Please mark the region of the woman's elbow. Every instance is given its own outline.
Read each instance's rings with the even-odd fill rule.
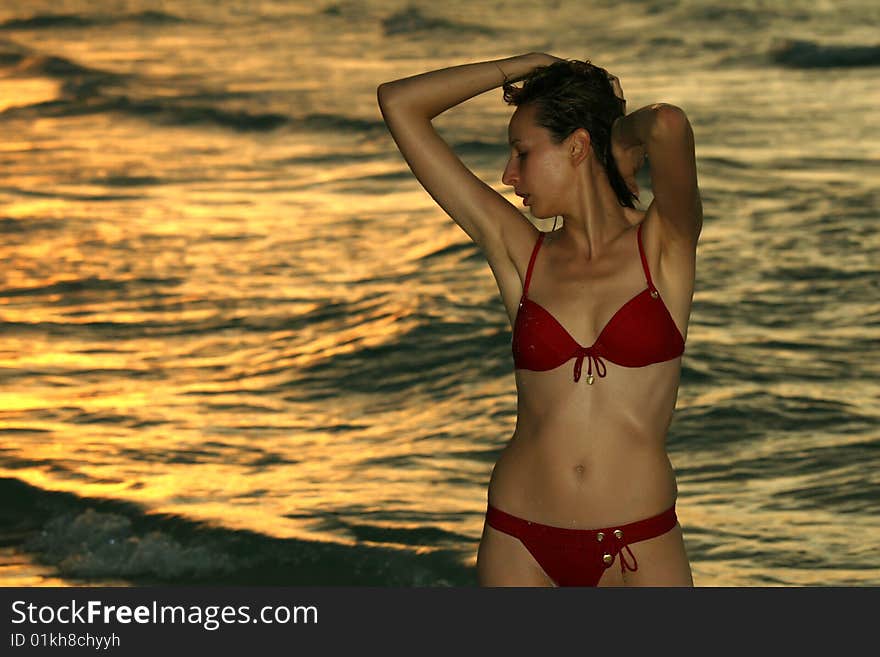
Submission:
[[[678,136],[687,132],[691,129],[690,123],[686,114],[680,107],[665,103],[659,103],[656,107],[655,119],[652,132],[655,136],[674,135]]]
[[[377,101],[380,108],[387,109],[394,102],[394,98],[397,94],[394,82],[383,82],[377,86]]]
[[[387,96],[389,83],[383,82],[378,85],[376,92],[377,98],[377,102],[381,105],[385,100]]]

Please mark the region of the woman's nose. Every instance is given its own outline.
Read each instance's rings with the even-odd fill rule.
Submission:
[[[502,183],[506,185],[513,186],[515,185],[516,178],[515,169],[513,165],[513,161],[511,158],[507,163],[503,172],[502,177]]]

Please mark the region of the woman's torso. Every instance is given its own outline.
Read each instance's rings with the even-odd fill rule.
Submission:
[[[574,358],[547,372],[517,369],[518,414],[515,432],[495,466],[489,488],[489,504],[521,517],[551,525],[588,528],[632,521],[656,514],[672,505],[677,495],[674,474],[664,445],[676,402],[682,356],[641,367],[625,367],[604,359],[605,377],[595,376],[591,386],[587,381],[588,362],[584,361],[579,382],[573,381]],[[631,227],[619,237],[605,258],[590,264],[566,261],[550,234],[546,235],[535,259],[527,296],[547,310],[581,346],[591,345],[623,305],[648,286],[637,243],[637,225],[642,224],[641,239],[651,279],[681,336],[686,338],[694,286],[695,253],[661,253],[659,218],[651,212],[627,211]],[[520,300],[502,292],[512,328],[516,323]],[[524,282],[528,262],[516,263]]]

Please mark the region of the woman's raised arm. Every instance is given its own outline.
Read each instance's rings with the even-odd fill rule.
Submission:
[[[377,91],[379,106],[391,134],[414,175],[431,196],[486,254],[492,267],[504,267],[503,258],[513,259],[509,249],[511,242],[533,244],[537,231],[512,204],[469,171],[431,124],[431,120],[444,111],[470,98],[502,85],[506,81],[517,81],[535,68],[558,60],[552,56],[539,53],[531,53],[514,57],[450,67],[380,84]]]
[[[379,104],[384,114],[404,106],[409,113],[417,112],[424,118],[430,120],[446,110],[470,98],[500,86],[506,80],[512,82],[518,81],[538,66],[547,65],[559,59],[542,53],[530,53],[513,57],[445,68],[380,84],[377,91]]]
[[[616,120],[612,128],[612,151],[621,173],[628,184],[635,185],[635,174],[646,156],[651,164],[651,184],[654,197],[653,204],[664,227],[663,238],[666,243],[682,245],[689,249],[695,248],[702,228],[703,216],[702,204],[698,184],[693,130],[683,110],[675,106],[664,103],[655,103]]]

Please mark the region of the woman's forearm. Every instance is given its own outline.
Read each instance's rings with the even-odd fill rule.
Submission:
[[[687,118],[681,108],[665,103],[655,103],[642,108],[615,121],[611,129],[612,140],[619,140],[618,145],[623,148],[643,147],[650,151],[652,144],[666,135],[669,131],[669,127],[687,123]]]
[[[625,168],[627,158],[639,160],[638,164],[634,165],[637,171],[646,155],[650,160],[668,147],[668,139],[681,139],[684,134],[682,128],[690,129],[687,118],[681,108],[665,103],[654,103],[618,119],[611,128],[611,139],[615,161]]]
[[[614,124],[612,130],[612,140],[617,142],[623,150],[637,147],[647,147],[656,125],[658,111],[664,104],[656,103],[639,109],[618,119]]]
[[[540,53],[529,53],[513,57],[445,68],[381,84],[377,92],[380,105],[384,112],[394,108],[405,108],[407,112],[417,112],[429,120],[450,108],[468,99],[502,85],[506,79],[512,82],[521,79],[535,68],[556,61],[553,57]]]

